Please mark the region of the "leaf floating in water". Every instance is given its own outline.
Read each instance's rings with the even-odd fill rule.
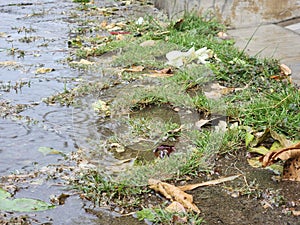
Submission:
[[[35,73],[38,74],[43,74],[48,73],[56,70],[52,68],[47,68],[41,67],[43,68],[38,68]]]
[[[0,210],[7,211],[24,212],[28,212],[41,211],[50,209],[55,208],[55,206],[51,204],[49,204],[40,200],[39,200],[27,198],[7,199],[11,197],[10,193],[9,193],[4,190],[0,188]]]
[[[60,151],[52,148],[50,147],[39,147],[38,151],[42,153],[43,153],[44,156],[51,155],[57,155],[59,154],[64,155],[63,152]]]

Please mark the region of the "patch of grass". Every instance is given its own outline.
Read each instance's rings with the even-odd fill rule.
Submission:
[[[165,58],[166,53],[178,48],[176,45],[162,41],[159,41],[152,46],[147,46],[141,47],[139,42],[135,42],[126,46],[126,47],[122,49],[122,53],[117,57],[116,58],[113,63],[115,66],[128,67],[132,65],[136,65],[143,66],[147,68],[155,69],[159,69],[164,68],[164,65],[166,61],[166,56]]]
[[[96,56],[100,56],[104,54],[105,53],[110,52],[123,47],[127,45],[128,42],[126,41],[120,40],[122,41],[109,41],[91,48],[81,48],[76,51],[76,56],[79,58],[87,58],[91,56],[95,57]]]
[[[249,97],[249,101],[244,103],[243,107],[239,108],[239,112],[238,116],[243,120],[243,124],[253,127],[259,130],[264,129],[267,127],[284,134],[292,138],[300,139],[300,119],[299,115],[300,111],[300,99],[299,90],[291,86],[281,87],[277,89],[270,89],[255,96]],[[277,86],[273,86],[274,88]]]
[[[92,171],[87,171],[80,176],[75,180],[73,184],[75,188],[80,190],[84,193],[84,197],[92,201],[97,205],[104,205],[108,206],[119,205],[119,206],[133,208],[138,206],[140,202],[139,199],[143,193],[145,193],[149,191],[140,187],[133,186],[129,186],[121,182],[117,182],[106,176],[102,176],[100,171],[90,170]]]
[[[102,82],[83,82],[76,87],[70,90],[65,89],[64,91],[43,99],[44,102],[48,104],[53,104],[58,103],[62,105],[68,106],[73,105],[79,100],[79,98],[87,95],[96,93],[102,90],[108,89],[110,86],[110,84]]]
[[[143,221],[143,220],[151,222],[155,224],[183,224],[181,223],[188,224],[202,224],[203,220],[200,216],[195,214],[189,213],[172,213],[165,210],[161,208],[156,208],[152,209],[148,208],[145,208],[137,212],[137,216],[139,220]]]
[[[148,179],[153,178],[153,179],[164,180],[171,179],[179,175],[182,167],[188,162],[192,154],[192,150],[191,146],[186,146],[186,150],[182,152],[175,153],[170,155],[170,157],[164,160],[158,159],[152,162],[144,162],[137,165],[139,166],[134,167],[123,173],[119,174],[117,179],[129,186],[136,185],[140,186],[144,186],[148,184]]]

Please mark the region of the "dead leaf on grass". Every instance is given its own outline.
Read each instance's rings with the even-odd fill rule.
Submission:
[[[179,188],[175,186],[162,181],[153,179],[149,179],[148,181],[148,185],[149,183],[151,189],[155,190],[155,191],[160,193],[168,199],[172,201],[176,201],[180,203],[187,209],[193,211],[197,213],[200,213],[200,211],[197,206],[193,203],[193,196],[189,194],[186,193]]]
[[[282,177],[284,180],[299,181],[300,181],[300,142],[299,142],[295,144],[278,150],[270,151],[260,158],[263,167],[267,167],[280,160],[285,161],[283,169],[283,173]]]
[[[286,79],[289,83],[292,83],[292,78],[290,76],[292,73],[291,69],[287,66],[285,64],[282,64],[278,67],[280,67],[280,74],[278,75],[274,75],[270,77],[271,79],[278,80],[282,80]]]
[[[174,75],[172,69],[170,68],[166,68],[161,70],[148,71],[151,72],[147,74],[143,74],[143,76],[154,77],[162,77],[160,78],[166,77],[170,77]]]
[[[164,209],[167,211],[173,213],[186,213],[186,210],[182,204],[176,201],[172,202],[169,206]]]
[[[285,64],[281,64],[280,67],[281,74],[285,75],[286,76],[293,74],[292,73],[291,69],[286,65]]]
[[[126,68],[122,69],[122,72],[140,72],[144,70],[146,68],[142,66],[131,66],[130,68]]]
[[[222,97],[222,96],[236,91],[240,91],[245,89],[249,87],[246,85],[245,87],[241,88],[226,87],[219,85],[221,84],[216,83],[212,83],[209,88],[211,90],[209,91],[204,91],[204,94],[207,98],[212,99],[218,99]]]
[[[203,126],[210,122],[212,120],[201,119],[195,123],[195,127],[200,130],[201,130]]]

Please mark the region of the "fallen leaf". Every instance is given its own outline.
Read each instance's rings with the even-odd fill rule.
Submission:
[[[225,182],[234,180],[235,179],[242,175],[240,174],[232,176],[231,176],[218,179],[209,181],[196,184],[192,184],[188,185],[180,186],[178,188],[183,191],[187,191],[195,189],[199,187],[214,185]]]
[[[52,68],[48,68],[42,67],[43,68],[38,68],[35,73],[36,74],[43,74],[48,73],[56,70]]]
[[[174,75],[172,69],[170,68],[166,68],[161,70],[148,71],[151,73],[146,74],[142,74],[143,76],[154,77],[162,77],[160,78],[166,77],[170,77]]]
[[[79,60],[81,61],[73,61],[69,63],[74,64],[88,65],[92,65],[96,63],[83,59]]]
[[[105,20],[101,22],[100,25],[102,28],[106,28],[108,24],[109,23]]]
[[[300,142],[296,144],[289,147],[273,151],[271,151],[264,155],[261,160],[263,164],[263,168],[264,167],[268,166],[280,159],[284,161],[292,158],[296,158],[299,157],[300,153]]]
[[[38,150],[39,152],[43,153],[44,156],[51,155],[56,155],[60,154],[63,155],[63,152],[50,147],[39,147]]]
[[[300,216],[300,211],[293,210],[292,212],[293,216]]]
[[[292,73],[291,69],[287,66],[285,64],[281,64],[280,67],[281,74],[285,75],[286,76],[293,74]]]
[[[288,147],[277,150],[271,151],[265,154],[264,156],[260,157],[260,161],[262,162],[262,167],[266,167],[271,165],[279,160],[286,161],[284,162],[282,178],[285,180],[300,181],[300,162],[299,164],[300,158],[300,142],[297,143]]]
[[[172,201],[176,201],[182,204],[186,209],[191,210],[197,213],[200,213],[200,211],[197,206],[193,203],[193,196],[189,194],[186,193],[177,187],[168,183],[153,179],[149,179],[148,182],[150,188],[160,193],[168,199]]]
[[[200,120],[195,123],[195,127],[200,130],[201,130],[202,127],[211,121],[211,120],[202,119]]]
[[[226,87],[219,85],[221,84],[215,83],[213,83],[208,87],[205,89],[211,89],[208,91],[204,91],[204,94],[207,98],[212,99],[218,99],[222,96],[233,92],[238,91],[244,90],[249,87],[248,86],[247,84],[245,87],[241,88]]]
[[[221,31],[220,32],[219,31],[217,35],[220,39],[224,40],[226,40],[230,39],[230,38],[227,33]]]
[[[173,202],[169,205],[169,206],[164,209],[167,211],[173,213],[186,213],[186,211],[183,205],[180,203],[176,201],[175,201]]]
[[[10,199],[12,195],[1,188],[0,189],[0,210],[7,211],[24,212],[28,212],[41,211],[49,209],[56,207],[55,206],[39,200],[28,198],[22,198]]]
[[[130,68],[126,68],[122,69],[122,72],[139,72],[143,71],[145,67],[141,66],[131,66]]]
[[[20,64],[16,63],[18,62],[12,61],[4,61],[0,62],[0,67],[5,67],[9,66],[14,67]]]

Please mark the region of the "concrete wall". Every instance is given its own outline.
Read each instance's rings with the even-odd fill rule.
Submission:
[[[165,10],[168,14],[170,18],[176,18],[183,14],[184,11],[193,11],[198,14],[202,14],[208,11],[208,10],[212,12],[221,20],[232,27],[237,27],[256,26],[259,24],[273,23],[293,18],[300,17],[300,0],[154,0],[156,7]]]

